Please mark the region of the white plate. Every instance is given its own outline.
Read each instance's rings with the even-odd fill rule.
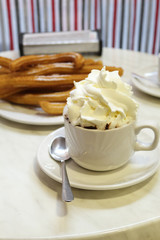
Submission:
[[[146,152],[144,151],[135,153],[129,163],[122,167],[117,170],[101,172],[91,171],[85,169],[79,166],[72,160],[66,161],[67,170],[71,186],[76,188],[92,190],[108,190],[124,188],[130,186],[134,185],[143,181],[147,179],[153,175],[157,170],[159,166],[158,151],[154,150],[155,151]],[[37,152],[37,160],[39,164],[41,169],[50,177],[56,181],[61,183],[62,181],[61,175],[60,164],[51,158],[48,152],[48,147],[54,137],[60,135],[65,137],[64,127],[62,127],[48,135],[41,144]]]
[[[149,95],[160,98],[160,87],[156,86],[158,87],[151,87],[151,85],[150,85],[145,84],[145,81],[143,85],[142,81],[140,81],[137,79],[133,77],[132,77],[132,82],[135,86],[136,87],[141,91]],[[158,80],[158,73],[157,68],[159,67],[153,66],[148,67],[150,68],[146,68],[140,69],[136,72],[143,77],[147,78],[149,80],[151,79],[153,84],[157,84]]]
[[[41,109],[42,108],[24,107],[15,104],[11,104],[5,101],[0,100],[0,116],[6,119],[17,122],[26,124],[37,125],[58,125],[63,124],[63,116],[50,116],[44,113]]]
[[[11,104],[7,102],[3,101],[0,101],[0,116],[4,118],[12,121],[26,124],[37,125],[58,125],[63,124],[63,116],[50,116],[44,113],[41,109],[42,108],[35,108],[23,107],[19,105]],[[0,56],[9,57],[7,58],[15,59],[19,57],[19,51],[8,51],[0,53]]]

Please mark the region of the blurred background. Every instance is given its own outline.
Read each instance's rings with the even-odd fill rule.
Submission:
[[[144,52],[157,55],[160,51],[160,0],[0,0],[0,51],[15,50],[19,49],[19,33],[50,32],[86,30],[89,29],[93,30],[100,29],[103,46],[108,47],[127,49]]]

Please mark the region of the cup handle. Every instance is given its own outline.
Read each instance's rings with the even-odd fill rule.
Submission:
[[[154,133],[154,138],[152,142],[150,143],[141,143],[137,141],[136,142],[134,150],[137,151],[149,151],[155,149],[157,147],[159,140],[159,132],[158,128],[150,125],[144,125],[140,126],[137,126],[135,129],[135,134],[138,135],[142,129],[148,128],[152,130]]]

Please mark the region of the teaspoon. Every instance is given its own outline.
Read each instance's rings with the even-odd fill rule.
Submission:
[[[73,200],[74,199],[73,195],[68,178],[67,174],[65,161],[70,159],[70,155],[69,154],[67,146],[66,148],[65,138],[61,136],[54,138],[50,146],[49,147],[49,153],[50,155],[53,159],[58,161],[61,162],[62,166],[62,200],[66,202],[69,202]]]

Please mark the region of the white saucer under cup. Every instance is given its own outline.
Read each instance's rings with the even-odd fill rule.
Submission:
[[[131,80],[135,87],[141,91],[142,92],[154,97],[160,98],[160,71],[160,54],[158,57],[158,64],[156,65],[150,65],[152,66],[137,69],[137,74],[145,78],[149,81],[154,85],[156,86],[152,86],[152,84],[145,83],[145,81],[139,81],[136,77],[132,76],[131,79]],[[157,84],[158,82],[159,84],[159,85]]]
[[[67,161],[66,165],[68,174],[70,181],[71,186],[77,188],[81,189],[94,190],[110,190],[119,189],[135,185],[144,181],[149,178],[155,174],[159,167],[160,160],[158,154],[159,148],[154,149],[156,150],[150,151],[144,151],[136,152],[127,164],[120,168],[115,170],[102,172],[92,171],[83,168],[76,164],[72,159]],[[48,147],[54,137],[61,135],[61,136],[65,136],[64,126],[56,130],[46,137],[40,145],[37,152],[37,160],[40,167],[44,173],[56,181],[62,183],[61,168],[60,164],[56,161],[51,158],[48,151]],[[141,138],[151,140],[150,136],[144,133],[143,132]]]

